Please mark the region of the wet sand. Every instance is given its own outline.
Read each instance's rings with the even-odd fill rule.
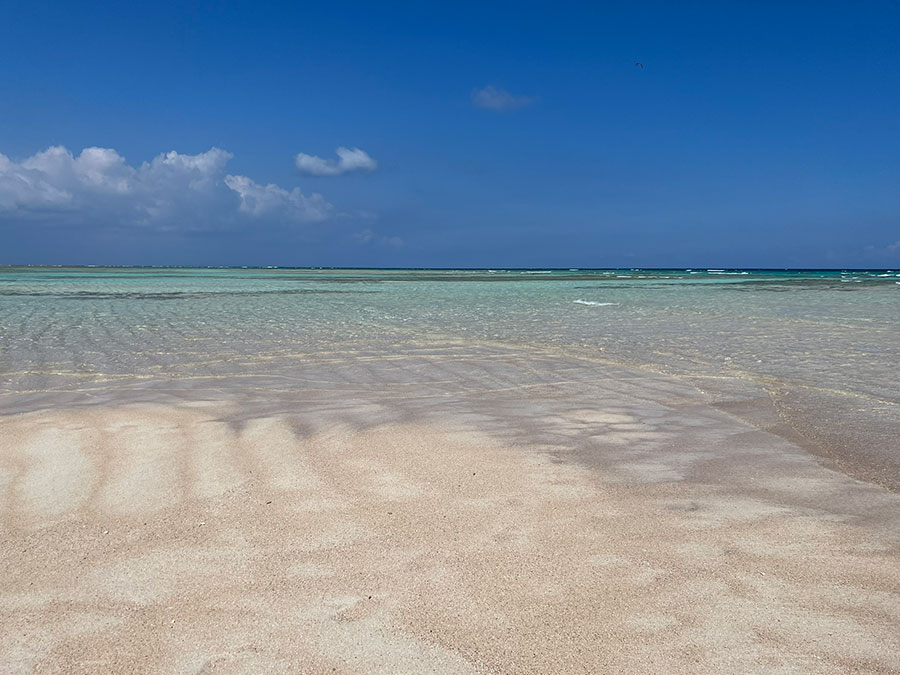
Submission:
[[[204,381],[125,389],[101,385],[77,396],[48,394],[4,399],[0,426],[0,673],[259,673],[264,672],[435,673],[788,673],[900,672],[900,497],[834,470],[760,422],[749,425],[745,404],[724,405],[674,378],[578,362],[456,350],[390,359],[359,355],[305,368],[303,383]]]

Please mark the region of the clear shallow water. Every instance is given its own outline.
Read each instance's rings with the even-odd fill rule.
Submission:
[[[834,455],[864,457],[874,468],[873,478],[890,484],[898,461],[895,437],[900,430],[900,271],[638,270],[340,270],[85,268],[0,268],[0,392],[5,400],[36,392],[69,391],[128,383],[137,378],[149,383],[223,376],[277,376],[314,355],[333,353],[383,355],[437,342],[530,349],[614,362],[683,377],[724,401],[761,394],[773,397],[783,420]]]

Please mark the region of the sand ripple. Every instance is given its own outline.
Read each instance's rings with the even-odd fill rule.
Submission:
[[[30,413],[6,418],[0,447],[2,547],[0,573],[0,669],[4,672],[194,672],[546,673],[551,672],[890,672],[900,667],[900,570],[895,540],[787,498],[791,490],[835,488],[839,479],[821,469],[804,482],[803,470],[759,462],[754,491],[721,488],[748,478],[739,468],[720,466],[718,482],[679,479],[692,460],[665,459],[665,409],[616,406],[562,410],[550,427],[608,453],[610,464],[596,472],[577,462],[561,462],[554,446],[524,445],[451,423],[318,424],[298,415],[241,416],[233,405],[196,402],[190,405],[128,405]],[[655,442],[661,475],[639,449]],[[793,474],[797,483],[777,485]]]

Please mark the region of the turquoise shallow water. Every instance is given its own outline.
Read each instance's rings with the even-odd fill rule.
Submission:
[[[0,394],[5,402],[38,392],[81,391],[87,387],[112,386],[137,378],[150,384],[228,375],[278,376],[312,355],[328,353],[387,355],[430,342],[509,346],[598,359],[674,375],[728,399],[741,387],[766,393],[778,403],[781,416],[819,443],[830,444],[835,452],[870,453],[890,463],[897,452],[893,438],[900,427],[900,270],[343,270],[100,268],[0,268]]]
[[[381,348],[396,340],[441,336],[583,349],[630,362],[683,371],[746,367],[752,371],[891,398],[897,394],[896,377],[900,351],[900,272],[886,270],[859,272],[821,271],[672,271],[628,270],[566,271],[321,270],[0,268],[0,355],[7,390],[33,386],[18,381],[14,373],[28,368],[34,375],[65,370],[99,374],[128,372],[170,361],[187,364],[201,341],[205,355],[332,349],[336,345]]]

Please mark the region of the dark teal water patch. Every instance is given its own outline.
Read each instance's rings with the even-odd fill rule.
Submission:
[[[0,291],[0,297],[30,297],[53,298],[72,300],[174,300],[201,299],[213,297],[230,296],[240,297],[282,295],[354,295],[380,292],[369,290],[358,290],[352,291],[316,289],[294,289],[290,290],[216,291],[192,292],[145,293],[125,292],[96,292],[84,291],[62,292],[36,292]]]

